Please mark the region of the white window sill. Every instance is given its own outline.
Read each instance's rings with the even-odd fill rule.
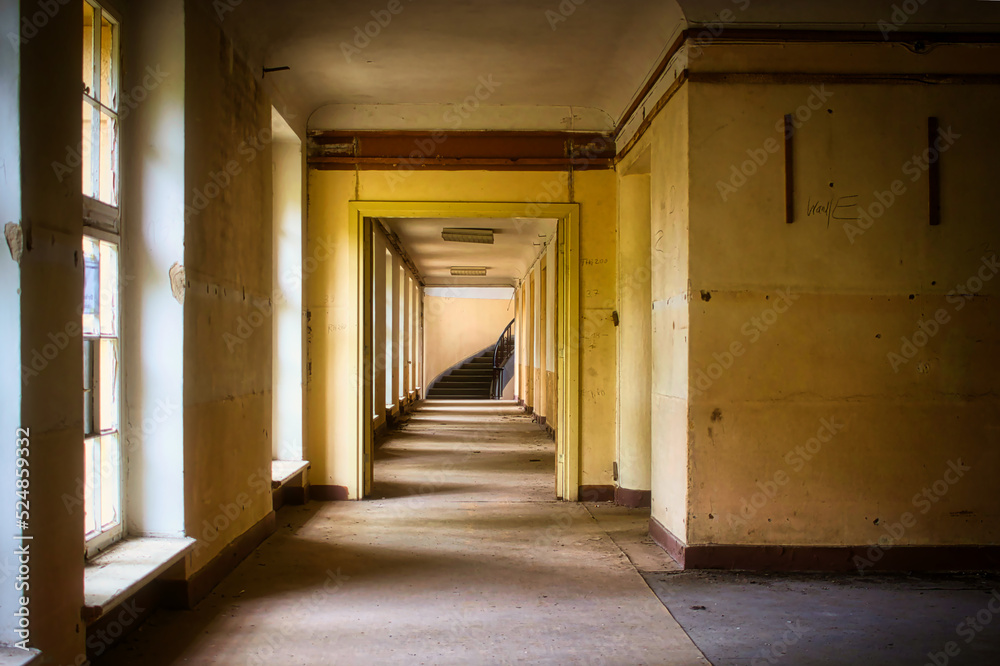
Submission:
[[[310,465],[309,461],[290,461],[274,460],[272,463],[272,490],[279,488],[287,484],[294,478],[304,472]]]
[[[18,648],[8,647],[0,647],[0,666],[26,666],[30,664],[40,662],[41,653],[35,649],[30,649],[26,650]]]
[[[125,539],[88,562],[84,572],[84,619],[88,624],[97,620],[181,560],[192,550],[196,542],[194,538],[158,538],[142,537]]]

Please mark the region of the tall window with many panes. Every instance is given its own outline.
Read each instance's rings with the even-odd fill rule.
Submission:
[[[81,158],[84,228],[83,244],[84,282],[82,326],[83,334],[83,377],[85,478],[82,484],[87,552],[91,554],[118,540],[124,532],[123,500],[124,472],[120,426],[121,384],[120,259],[121,231],[119,161],[119,22],[99,3],[83,0],[84,19],[83,27],[82,128]]]

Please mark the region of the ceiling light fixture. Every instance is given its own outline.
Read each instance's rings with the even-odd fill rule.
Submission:
[[[494,244],[494,229],[460,228],[444,228],[442,231],[442,239],[445,241],[489,244]]]
[[[452,276],[487,276],[487,267],[471,267],[453,266],[450,270]]]

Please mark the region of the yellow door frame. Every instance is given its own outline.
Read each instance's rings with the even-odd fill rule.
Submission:
[[[519,202],[417,202],[395,201],[350,201],[349,205],[348,236],[354,244],[352,255],[357,264],[356,287],[359,320],[357,352],[358,384],[362,394],[358,402],[358,485],[364,497],[370,493],[372,484],[374,428],[372,410],[371,279],[371,238],[370,220],[374,218],[523,218],[527,203],[539,212],[532,217],[558,220],[556,336],[557,403],[556,434],[556,497],[577,502],[580,482],[579,465],[579,302],[579,204]]]

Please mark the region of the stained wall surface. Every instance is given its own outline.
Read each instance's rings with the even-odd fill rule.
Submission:
[[[998,406],[989,369],[1000,354],[995,299],[999,229],[991,215],[992,165],[1000,145],[994,125],[1000,98],[995,88],[970,85],[691,85],[691,225],[691,395],[689,543],[852,545],[874,543],[907,512],[917,518],[897,544],[974,544],[995,542],[1000,528],[991,480],[997,467]],[[997,52],[946,47],[925,57],[887,47],[877,50],[881,67],[962,71],[997,66]],[[748,60],[763,67],[830,56],[828,67],[864,67],[849,48],[815,47],[815,51],[748,49]],[[932,115],[940,120],[941,226],[929,225],[929,174],[921,157],[928,145],[928,118]],[[795,113],[795,220],[785,224],[783,154],[768,150],[784,142],[779,124],[786,113]],[[733,63],[732,49],[703,60],[708,69]],[[937,491],[928,499],[920,494],[942,479]]]
[[[185,494],[185,522],[188,534],[200,538],[188,569],[198,571],[228,543],[265,518],[272,511],[270,489],[272,382],[272,291],[271,106],[257,80],[216,25],[196,7],[187,8],[187,69],[185,181],[186,188],[184,332],[185,336],[184,383]]]
[[[356,420],[357,398],[346,378],[356,372],[351,360],[358,330],[357,296],[348,289],[357,270],[357,257],[351,254],[357,240],[351,238],[347,218],[349,201],[407,201],[524,202],[527,214],[532,204],[539,201],[576,202],[581,205],[581,295],[588,289],[598,293],[581,297],[581,323],[587,339],[581,350],[581,388],[582,410],[580,483],[611,485],[615,424],[615,343],[610,315],[614,308],[616,189],[614,172],[606,170],[581,171],[575,174],[571,198],[567,173],[463,171],[454,172],[376,171],[345,172],[312,170],[309,175],[310,215],[307,255],[321,238],[336,248],[331,261],[322,262],[318,270],[308,276],[305,296],[309,322],[309,339],[307,373],[308,446],[312,454],[311,484],[345,487],[350,498],[358,495],[356,434],[349,424]]]

